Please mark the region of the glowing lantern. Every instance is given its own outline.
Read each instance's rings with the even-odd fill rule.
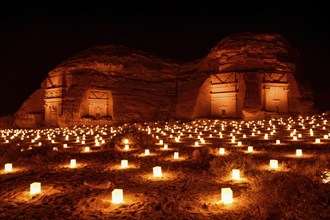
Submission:
[[[242,142],[240,141],[238,141],[237,144],[238,146],[242,146]]]
[[[240,173],[239,169],[233,169],[232,172],[232,179],[235,180],[240,180]]]
[[[233,190],[232,192],[231,188],[221,188],[221,198],[223,203],[226,204],[231,204],[233,201]]]
[[[41,183],[39,182],[33,182],[35,183],[31,183],[30,186],[30,194],[37,194],[41,192]]]
[[[121,160],[121,168],[127,168],[128,166],[128,160]]]
[[[249,153],[253,152],[253,146],[248,146],[248,151]]]
[[[129,140],[127,139],[125,139],[123,140],[124,144],[129,144]]]
[[[9,143],[9,140],[6,140],[5,143]]]
[[[162,145],[163,145],[163,140],[159,140],[159,144]]]
[[[296,155],[297,157],[301,157],[302,155],[302,149],[296,149]]]
[[[150,155],[150,153],[149,149],[145,149],[145,155]]]
[[[127,143],[124,147],[124,150],[129,150],[129,145]]]
[[[162,171],[160,166],[155,166],[157,167],[153,167],[153,173],[154,177],[162,177]]]
[[[84,152],[90,152],[90,147],[84,147]]]
[[[328,139],[328,135],[324,135],[324,139]]]
[[[269,139],[268,138],[268,134],[265,134],[264,137],[265,140]]]
[[[123,189],[114,189],[112,192],[112,203],[119,204],[119,203],[123,203]]]
[[[85,144],[85,140],[82,140],[81,143],[82,144],[84,145]]]
[[[297,140],[297,136],[293,136],[293,140],[296,141]]]
[[[276,144],[280,145],[278,144],[280,144],[280,140],[276,140]]]
[[[63,144],[63,148],[67,148],[69,146],[67,144]]]
[[[275,169],[279,168],[278,167],[278,160],[276,160],[272,159],[271,161],[270,159],[270,168]]]
[[[12,163],[6,163],[4,168],[5,172],[12,172]]]
[[[179,152],[174,152],[174,159],[179,159]]]
[[[321,143],[321,140],[319,139],[315,139],[315,143]]]
[[[76,166],[76,159],[71,159],[70,162],[70,168],[75,168]]]
[[[164,150],[167,150],[168,148],[168,144],[164,144]]]
[[[196,147],[199,146],[199,143],[196,141],[194,146]]]
[[[225,149],[224,148],[220,148],[219,150],[219,154],[222,155],[226,154],[225,153]]]

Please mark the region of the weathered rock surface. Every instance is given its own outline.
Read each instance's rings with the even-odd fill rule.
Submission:
[[[243,33],[225,38],[216,45],[205,58],[192,62],[182,64],[121,46],[97,46],[84,51],[73,57],[66,60],[49,72],[41,88],[31,95],[15,115],[15,126],[20,127],[33,127],[42,125],[51,126],[67,126],[83,124],[100,124],[120,122],[154,120],[191,119],[198,117],[219,117],[220,112],[231,117],[261,118],[265,116],[266,111],[272,111],[272,105],[265,96],[269,96],[264,87],[273,91],[273,85],[280,86],[281,90],[288,90],[287,97],[281,99],[276,107],[277,113],[292,113],[313,111],[313,98],[310,90],[303,81],[297,82],[296,77],[300,78],[297,72],[296,63],[297,58],[295,52],[281,36],[274,34],[265,34]],[[235,98],[227,99],[228,95]],[[276,100],[275,96],[268,99]]]

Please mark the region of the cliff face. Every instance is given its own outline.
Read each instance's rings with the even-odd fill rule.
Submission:
[[[19,127],[33,127],[43,124],[43,117],[47,126],[67,126],[81,124],[96,124],[133,121],[181,119],[192,119],[196,117],[212,116],[211,105],[212,82],[211,75],[218,74],[218,79],[229,84],[233,82],[226,81],[230,74],[235,73],[239,91],[237,95],[238,99],[237,106],[242,106],[240,111],[254,113],[262,111],[263,103],[262,87],[267,74],[278,77],[278,82],[285,78],[288,84],[290,105],[288,111],[296,112],[303,107],[308,112],[311,108],[312,102],[304,102],[304,97],[301,93],[295,79],[295,59],[286,42],[281,36],[277,35],[244,33],[226,38],[221,41],[212,49],[207,57],[193,62],[181,64],[154,56],[147,53],[120,46],[100,46],[91,48],[63,62],[50,72],[46,78],[41,88],[31,95],[16,114],[15,125]],[[308,98],[312,94],[307,90]]]

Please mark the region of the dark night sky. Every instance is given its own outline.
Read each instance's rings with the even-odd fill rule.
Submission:
[[[121,44],[138,49],[148,51],[161,56],[179,60],[191,60],[205,56],[212,47],[221,39],[231,34],[246,31],[272,33],[279,33],[288,39],[300,52],[300,59],[303,65],[305,77],[310,81],[315,92],[316,100],[322,110],[330,109],[330,80],[330,41],[329,25],[327,17],[329,13],[324,1],[280,1],[217,1],[196,3],[192,1],[188,4],[180,5],[175,1],[168,1],[147,3],[142,1],[133,4],[128,1],[68,1],[34,1],[0,0],[0,90],[1,98],[0,115],[12,113],[16,111],[22,103],[40,84],[48,72],[62,61],[91,46],[106,44]]]

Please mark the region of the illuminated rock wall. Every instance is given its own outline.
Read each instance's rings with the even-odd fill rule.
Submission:
[[[259,119],[271,114],[305,113],[314,111],[311,91],[300,89],[305,88],[297,79],[299,75],[296,66],[297,57],[294,50],[281,36],[274,34],[262,34],[244,33],[225,38],[216,45],[205,58],[192,62],[181,64],[122,46],[102,46],[90,48],[63,62],[49,73],[42,85],[22,106],[15,116],[15,126],[20,127],[55,126],[69,126],[87,124],[107,124],[111,123],[154,120],[191,119],[203,117],[214,118],[232,118]]]

